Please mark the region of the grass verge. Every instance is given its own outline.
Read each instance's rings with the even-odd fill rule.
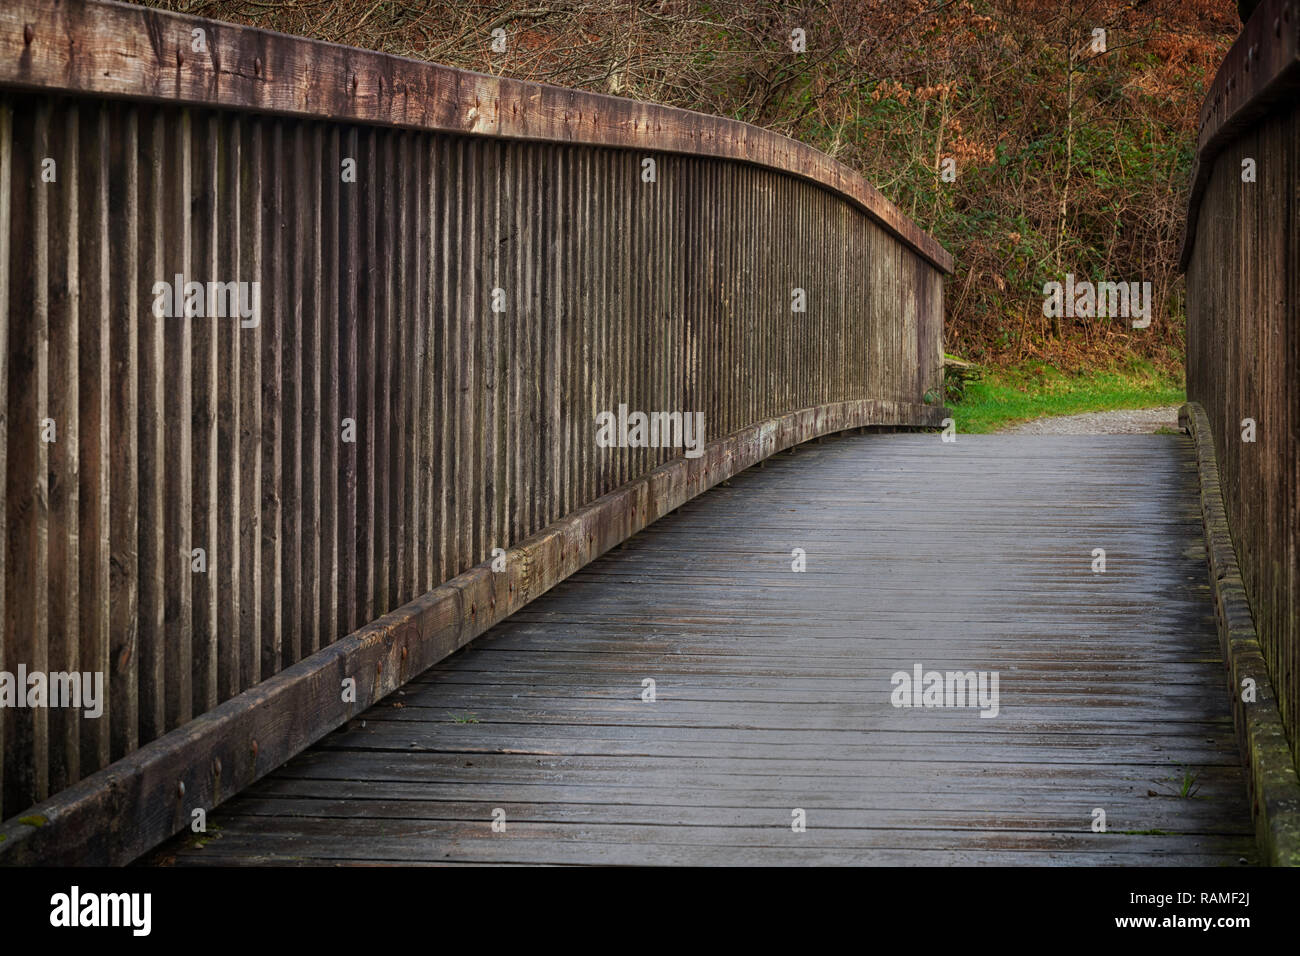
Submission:
[[[1128,365],[1078,374],[1067,374],[1047,365],[1036,363],[1016,368],[990,369],[980,381],[969,383],[960,401],[949,400],[959,433],[984,433],[996,431],[1003,427],[1037,418],[1122,409],[1135,409],[1182,404],[1185,400],[1185,388],[1181,373],[1164,370],[1149,364],[1136,361]]]

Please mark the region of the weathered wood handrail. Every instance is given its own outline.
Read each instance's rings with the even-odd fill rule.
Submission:
[[[1224,60],[1202,108],[1198,152],[1182,254],[1187,283],[1188,345],[1187,349],[1188,400],[1203,407],[1212,437],[1222,495],[1242,580],[1232,587],[1244,588],[1294,764],[1300,757],[1300,512],[1300,282],[1300,207],[1295,184],[1300,161],[1300,4],[1292,0],[1269,0],[1259,6]],[[1288,770],[1294,792],[1295,768],[1259,767],[1261,749],[1244,738],[1256,785],[1266,775]],[[1240,729],[1244,708],[1271,705],[1272,695],[1262,692],[1243,703],[1243,687],[1232,688]],[[1291,797],[1292,831],[1300,824],[1300,808]]]
[[[15,0],[0,10],[0,380],[8,431],[0,442],[6,520],[1,671],[104,672],[108,696],[98,720],[69,709],[0,709],[2,815],[0,861],[123,862],[188,824],[192,810],[210,808],[681,502],[782,448],[830,432],[868,425],[937,425],[943,284],[950,256],[854,172],[807,146],[733,120],[505,79],[121,4]],[[704,415],[700,448],[598,445],[596,417],[620,410]]]

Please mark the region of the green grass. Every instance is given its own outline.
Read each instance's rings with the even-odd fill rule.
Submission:
[[[1003,427],[1036,418],[1123,409],[1135,409],[1180,404],[1185,401],[1185,390],[1181,377],[1135,361],[1129,365],[1078,375],[1065,374],[1049,366],[1038,364],[1012,369],[989,370],[982,380],[968,384],[961,401],[948,400],[959,433],[988,433]]]

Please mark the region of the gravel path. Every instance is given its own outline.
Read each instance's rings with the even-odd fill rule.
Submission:
[[[1163,427],[1177,429],[1178,405],[1145,409],[1108,411],[1038,419],[1001,429],[1004,434],[1080,435],[1113,434],[1150,434]]]

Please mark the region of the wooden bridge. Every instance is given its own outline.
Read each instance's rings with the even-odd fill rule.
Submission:
[[[0,672],[104,674],[102,715],[67,706],[0,707],[0,863],[313,863],[1292,863],[1300,861],[1300,786],[1296,780],[1296,193],[1297,12],[1280,0],[1261,5],[1206,100],[1187,240],[1190,353],[1186,435],[1058,439],[962,435],[960,411],[942,407],[942,285],[951,257],[854,172],[806,146],[732,120],[499,78],[113,3],[15,0],[0,11],[0,374],[5,524]],[[1240,184],[1240,151],[1261,157],[1256,191]],[[1243,417],[1256,419],[1258,442],[1237,441]]]
[[[1215,636],[1190,439],[1162,436],[1059,438],[968,436],[946,445],[933,435],[846,435],[778,457],[701,496],[594,563],[211,815],[221,836],[207,843],[183,836],[154,859],[177,863],[285,862],[803,863],[1180,863],[1222,865],[1257,858]],[[894,707],[892,674],[926,670],[998,671],[999,710]],[[1090,571],[1092,545],[1108,549],[1107,573]],[[791,572],[792,549],[806,550],[806,572]],[[1089,829],[1097,807],[1106,810],[1106,834]],[[805,811],[807,830],[792,830],[793,811]],[[493,811],[501,809],[508,829],[492,832]],[[645,679],[654,680],[654,702],[643,699]]]

